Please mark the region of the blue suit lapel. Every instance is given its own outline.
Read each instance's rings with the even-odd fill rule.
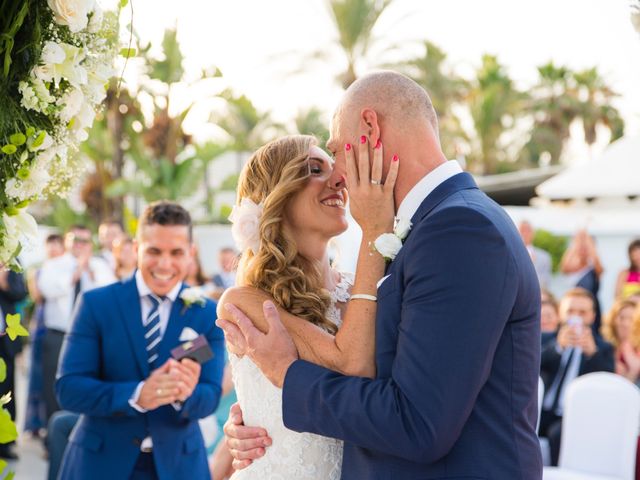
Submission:
[[[122,287],[121,294],[116,296],[119,309],[121,314],[120,317],[126,332],[127,332],[130,345],[133,351],[143,378],[148,378],[150,371],[147,359],[147,354],[145,349],[144,334],[144,328],[142,322],[142,316],[139,295],[134,276],[122,282]]]
[[[177,346],[179,342],[179,337],[182,331],[183,327],[188,326],[187,320],[193,307],[185,309],[184,301],[180,298],[180,294],[186,287],[183,282],[179,293],[172,305],[171,311],[167,326],[159,346],[159,361],[158,359],[159,364],[163,364],[170,356],[171,349]]]
[[[413,226],[417,225],[425,216],[445,199],[455,193],[461,190],[478,188],[472,176],[466,172],[462,172],[451,177],[436,187],[423,201],[413,216],[411,220]],[[409,236],[413,230],[413,227],[409,232]]]
[[[451,195],[459,191],[467,189],[478,189],[477,185],[471,175],[465,172],[462,172],[451,177],[439,185],[424,199],[411,219],[412,227],[402,243],[405,244],[418,223],[431,212],[434,208]],[[386,265],[384,275],[388,275],[395,260]],[[398,255],[402,256],[402,249]]]

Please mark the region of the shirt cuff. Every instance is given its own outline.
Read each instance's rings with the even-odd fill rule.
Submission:
[[[171,404],[174,409],[179,412],[180,411],[181,411],[183,406],[183,402],[179,401],[176,401]]]
[[[128,401],[129,405],[136,410],[141,413],[145,413],[148,411],[147,410],[143,408],[137,403],[139,399],[143,385],[144,385],[144,380],[137,385],[137,386],[131,397]]]

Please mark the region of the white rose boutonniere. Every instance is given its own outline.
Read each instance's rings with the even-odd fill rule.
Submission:
[[[260,245],[260,222],[263,208],[262,204],[257,204],[247,197],[241,199],[240,205],[235,205],[229,218],[232,223],[231,233],[238,248],[242,251],[250,248],[254,254],[258,252]]]
[[[374,242],[374,248],[382,255],[385,260],[393,261],[403,246],[403,241],[407,236],[412,226],[411,220],[396,217],[394,229],[393,233],[386,233],[378,236]]]
[[[183,315],[188,307],[189,309],[192,305],[196,304],[203,308],[206,304],[206,297],[203,290],[199,287],[189,287],[191,288],[186,288],[180,293],[180,297],[183,301],[184,305],[182,312]]]

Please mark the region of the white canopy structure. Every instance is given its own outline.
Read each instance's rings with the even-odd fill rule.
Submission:
[[[536,189],[537,196],[550,200],[589,199],[595,199],[615,197],[619,198],[640,196],[640,137],[623,137],[609,145],[598,159],[583,163],[570,166],[564,171],[540,184]]]

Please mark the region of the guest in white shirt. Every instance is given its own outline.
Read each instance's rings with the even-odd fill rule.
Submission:
[[[548,288],[551,279],[552,269],[552,262],[551,255],[546,251],[533,245],[533,241],[535,232],[531,224],[527,221],[522,221],[518,226],[519,232],[533,262],[540,284],[542,288]]]
[[[100,245],[100,251],[99,256],[107,262],[114,272],[116,268],[116,263],[113,250],[114,248],[114,242],[119,238],[125,234],[121,224],[115,220],[106,220],[99,225],[98,232],[98,241]]]
[[[219,251],[218,260],[221,267],[221,271],[213,276],[212,281],[216,288],[212,294],[212,297],[217,300],[227,288],[235,286],[236,278],[236,273],[238,262],[238,255],[234,248],[228,247],[224,247]]]
[[[37,286],[44,299],[44,322],[46,329],[42,347],[43,373],[43,394],[47,420],[58,408],[54,392],[54,385],[59,355],[63,340],[70,327],[73,307],[78,296],[82,292],[114,282],[116,279],[111,269],[105,260],[93,256],[91,231],[86,226],[74,225],[65,236],[65,254],[44,262],[37,281]]]

